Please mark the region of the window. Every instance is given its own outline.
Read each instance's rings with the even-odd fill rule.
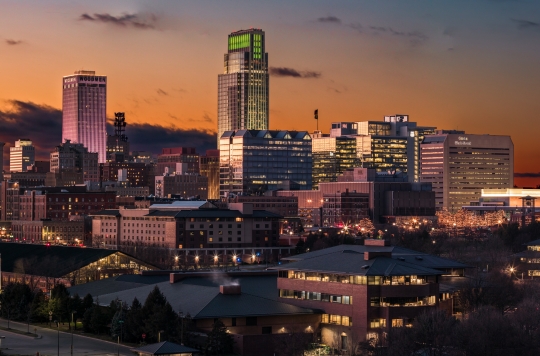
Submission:
[[[236,326],[236,318],[234,317],[232,318],[231,319],[231,326]]]
[[[370,322],[370,328],[382,328],[386,327],[386,319],[380,318],[376,319],[372,319]]]
[[[272,327],[270,326],[264,326],[266,327],[262,327],[262,334],[272,334]]]
[[[392,319],[392,327],[402,327],[404,326],[403,319]]]

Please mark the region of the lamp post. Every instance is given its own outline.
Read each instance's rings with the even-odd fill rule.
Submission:
[[[158,344],[160,341],[160,336],[163,331],[164,333],[164,330],[159,330],[158,333]]]
[[[71,340],[70,355],[73,355],[73,350],[74,332],[74,328],[72,328],[71,331]],[[71,316],[71,321],[73,324],[74,320],[74,314],[78,313],[76,311],[72,311]]]
[[[119,350],[120,346],[120,340],[122,336],[123,330],[123,325],[124,321],[123,320],[119,320],[118,323],[119,323],[121,327],[121,331],[119,335],[118,334],[117,343],[117,355],[119,356],[120,354]]]
[[[59,347],[60,349],[59,338],[59,324],[58,320],[53,321],[57,324],[57,356],[60,356]]]
[[[184,317],[184,316],[183,312],[180,312],[179,315],[181,323],[181,345],[184,345],[184,336],[183,327],[184,321],[183,323]]]

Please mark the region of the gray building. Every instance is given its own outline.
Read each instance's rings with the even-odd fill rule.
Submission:
[[[269,88],[268,55],[265,51],[265,33],[260,29],[249,29],[231,33],[228,37],[228,52],[224,56],[224,72],[218,76],[218,141],[225,131],[244,129],[261,130],[269,128]]]
[[[220,138],[220,195],[224,197],[234,194],[242,194],[246,195],[259,194],[269,190],[281,189],[294,190],[310,190],[312,186],[312,138],[307,132],[303,131],[246,130],[226,131]]]

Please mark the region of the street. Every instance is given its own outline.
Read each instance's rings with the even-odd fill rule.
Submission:
[[[58,333],[53,330],[37,327],[37,332],[42,338],[38,339],[2,330],[0,330],[0,336],[6,337],[1,340],[1,350],[3,355],[29,355],[34,356],[38,351],[41,356],[70,355],[71,339],[71,334],[60,332],[58,337]],[[116,355],[133,356],[134,354],[130,351],[128,347],[122,346],[118,347],[115,343],[99,340],[83,336],[73,335],[73,355],[89,355],[112,356]],[[10,321],[10,328],[24,331],[28,330],[26,324]],[[0,318],[0,325],[7,328],[7,321]],[[60,346],[58,354],[58,345]],[[30,330],[33,330],[33,325]]]

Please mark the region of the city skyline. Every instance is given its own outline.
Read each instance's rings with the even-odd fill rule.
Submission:
[[[230,32],[254,27],[265,29],[266,51],[271,53],[271,82],[270,129],[314,131],[316,123],[312,116],[313,109],[320,109],[320,128],[327,132],[332,121],[381,120],[385,114],[405,113],[421,125],[464,130],[468,133],[511,135],[515,143],[515,172],[538,176],[540,152],[535,148],[535,136],[540,124],[530,119],[540,107],[535,95],[535,87],[540,75],[537,68],[540,25],[533,14],[540,12],[539,4],[529,1],[520,2],[486,1],[449,5],[442,2],[420,2],[414,5],[390,1],[382,4],[340,2],[338,6],[322,2],[306,2],[266,4],[256,2],[253,9],[240,8],[240,2],[211,3],[146,3],[97,2],[92,4],[57,1],[51,4],[7,2],[0,17],[0,33],[3,61],[4,85],[0,86],[0,138],[11,146],[18,137],[28,137],[36,142],[36,154],[44,156],[39,150],[50,127],[42,128],[43,112],[55,120],[61,104],[61,91],[57,88],[58,77],[72,73],[74,69],[92,69],[110,78],[107,117],[112,118],[115,111],[124,111],[131,130],[138,132],[147,144],[173,146],[191,146],[177,139],[195,135],[209,147],[217,129],[216,75],[223,72],[221,56],[226,50],[225,38]],[[19,133],[8,119],[37,118],[32,124],[24,123],[27,133]],[[170,141],[150,137],[172,131]],[[136,146],[136,135],[129,134]]]

